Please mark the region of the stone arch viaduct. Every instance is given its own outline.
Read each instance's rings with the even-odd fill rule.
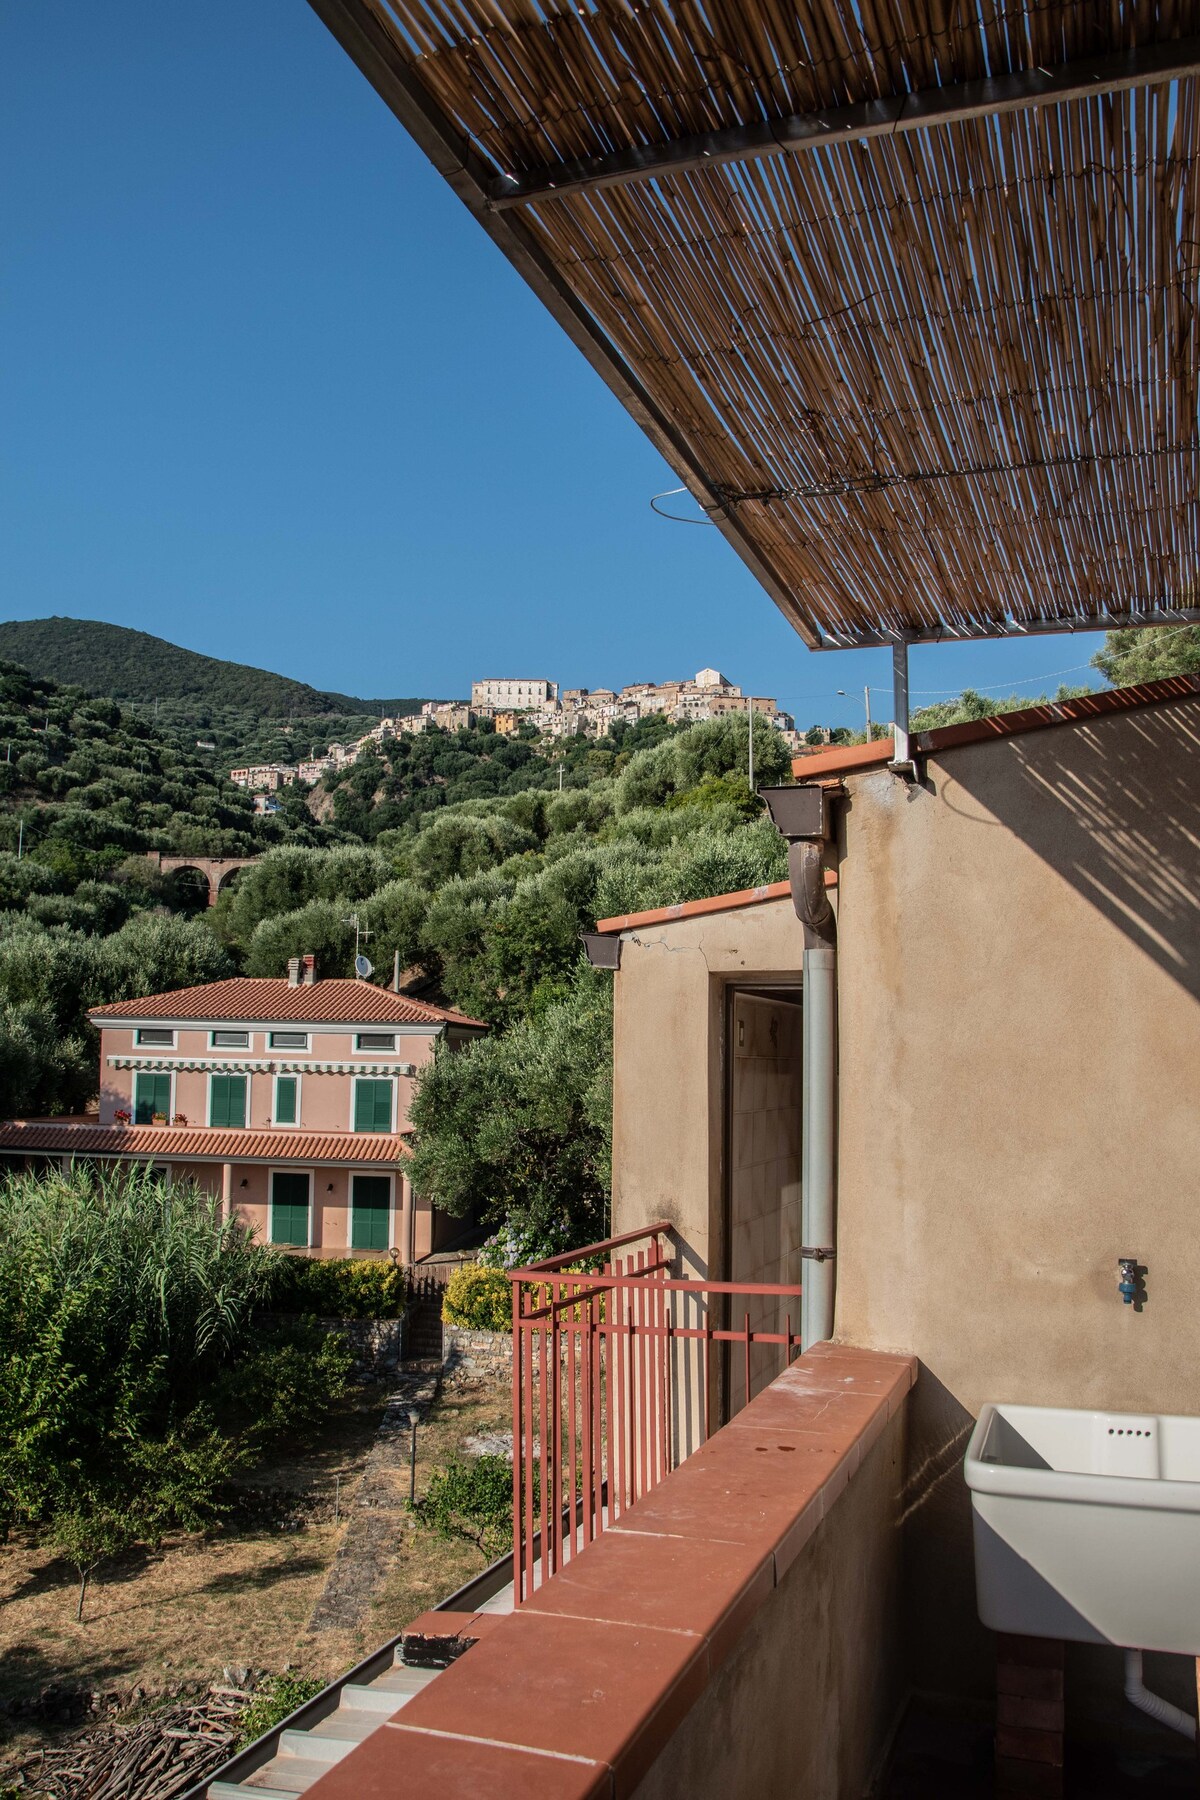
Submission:
[[[244,867],[251,866],[259,861],[260,857],[230,858],[214,858],[198,856],[165,856],[158,852],[148,853],[148,860],[164,874],[182,870],[196,870],[208,884],[208,906],[213,906],[232,875]]]

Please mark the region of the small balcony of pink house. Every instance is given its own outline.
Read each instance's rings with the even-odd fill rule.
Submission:
[[[898,1627],[905,1408],[917,1368],[914,1359],[822,1343],[799,1355],[799,1288],[770,1282],[745,1286],[688,1277],[670,1227],[660,1223],[513,1274],[514,1608],[510,1615],[452,1616],[459,1652],[448,1668],[308,1790],[318,1800],[410,1793],[427,1783],[448,1800],[480,1793],[568,1800],[665,1800],[750,1794],[818,1800],[865,1792],[904,1698]]]

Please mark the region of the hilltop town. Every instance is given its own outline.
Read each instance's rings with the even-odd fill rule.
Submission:
[[[664,715],[682,726],[737,713],[749,714],[779,730],[794,750],[801,747],[792,716],[780,710],[775,697],[746,694],[715,667],[699,670],[693,678],[628,684],[619,691],[607,688],[563,688],[549,679],[526,677],[488,677],[472,682],[470,700],[430,701],[410,715],[383,718],[357,741],[330,743],[323,754],[295,764],[268,763],[238,767],[230,771],[233,783],[261,797],[264,809],[271,794],[294,784],[309,786],[355,762],[369,748],[404,734],[470,729],[486,719],[498,735],[514,735],[524,724],[548,739],[605,736],[617,722],[632,724],[652,715]]]

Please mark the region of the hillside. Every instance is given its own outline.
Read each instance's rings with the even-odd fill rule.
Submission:
[[[282,842],[326,843],[330,836],[314,823],[299,795],[289,797],[291,810],[266,819],[254,816],[250,796],[230,785],[195,752],[182,752],[167,736],[106,697],[93,697],[80,688],[30,676],[23,667],[0,661],[0,852],[20,850],[26,862],[54,872],[61,893],[70,894],[77,882],[103,880],[127,858],[149,850],[212,855],[251,855]]]
[[[0,622],[0,658],[24,665],[33,675],[123,701],[176,703],[174,711],[212,709],[258,718],[285,719],[296,716],[398,714],[419,710],[420,697],[365,699],[316,689],[303,682],[243,664],[202,655],[146,633],[103,622],[56,616],[37,620]]]

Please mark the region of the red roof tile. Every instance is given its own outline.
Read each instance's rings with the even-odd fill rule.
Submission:
[[[911,743],[918,754],[935,754],[941,750],[1023,734],[1055,726],[1078,725],[1094,719],[1200,695],[1200,675],[1182,675],[1001,714],[912,734]],[[863,745],[841,746],[793,759],[793,775],[804,782],[825,775],[840,775],[888,764],[894,755],[891,737]]]
[[[241,1023],[454,1024],[486,1030],[485,1024],[455,1011],[437,1007],[361,980],[332,979],[294,986],[284,979],[238,977],[94,1007],[88,1015],[97,1024],[111,1020],[230,1021]]]
[[[150,1157],[165,1160],[264,1161],[274,1163],[371,1163],[396,1164],[404,1147],[404,1134],[197,1128],[165,1126],[107,1126],[14,1121],[0,1124],[0,1151]]]

